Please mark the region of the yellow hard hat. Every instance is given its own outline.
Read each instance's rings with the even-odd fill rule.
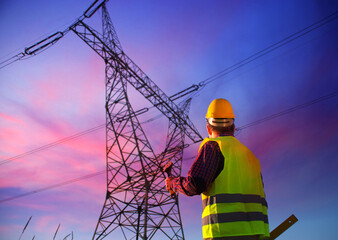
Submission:
[[[235,118],[235,113],[234,115],[233,109],[229,101],[225,99],[221,98],[220,98],[212,101],[209,106],[207,111],[206,118]]]

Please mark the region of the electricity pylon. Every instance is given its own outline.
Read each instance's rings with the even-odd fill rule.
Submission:
[[[164,183],[166,177],[162,171],[163,164],[169,159],[174,163],[173,175],[180,175],[184,145],[185,135],[194,142],[200,142],[202,138],[190,120],[187,114],[191,100],[184,101],[178,105],[172,100],[188,94],[190,90],[180,92],[171,99],[124,53],[105,5],[102,4],[102,23],[103,29],[102,34],[93,29],[81,20],[77,21],[70,29],[92,48],[105,62],[106,68],[105,72],[106,82],[106,137],[107,191],[105,201],[92,239],[103,239],[111,234],[116,239],[184,239],[182,224],[177,197],[172,198],[165,188]],[[137,117],[142,111],[134,111],[127,93],[127,88],[131,85],[140,93],[156,108],[169,119],[169,126],[165,150],[159,154],[155,154]]]

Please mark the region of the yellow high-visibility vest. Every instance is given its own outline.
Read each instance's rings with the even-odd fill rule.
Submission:
[[[241,143],[234,136],[222,136],[215,138],[206,138],[199,147],[201,148],[207,141],[215,141],[217,142],[224,157],[224,168],[214,181],[208,187],[206,192],[202,193],[202,202],[203,208],[202,221],[203,239],[211,239],[221,237],[260,235],[261,240],[269,237],[269,229],[267,211],[267,207],[261,174],[261,169],[259,161],[250,150]]]

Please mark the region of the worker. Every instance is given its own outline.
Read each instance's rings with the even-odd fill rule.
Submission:
[[[212,101],[208,108],[206,116],[207,125],[206,126],[209,137],[204,139],[200,146],[197,158],[192,165],[186,177],[168,177],[166,180],[166,187],[169,192],[175,192],[190,196],[202,194],[202,231],[204,240],[256,240],[269,239],[269,229],[267,211],[267,204],[264,191],[260,165],[259,161],[250,150],[237,140],[234,136],[235,127],[234,123],[235,117],[232,106],[228,100],[220,98]]]

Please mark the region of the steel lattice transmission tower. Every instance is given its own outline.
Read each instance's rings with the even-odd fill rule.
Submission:
[[[169,158],[174,164],[173,175],[180,175],[184,145],[185,135],[194,142],[200,142],[202,138],[190,120],[187,115],[191,100],[183,101],[179,105],[172,101],[186,95],[192,90],[183,91],[169,98],[123,51],[105,5],[102,4],[102,34],[96,31],[80,20],[69,28],[91,47],[105,62],[106,68],[105,72],[106,80],[106,138],[107,188],[106,198],[92,239],[103,239],[111,234],[117,239],[184,239],[184,236],[177,197],[171,198],[165,187],[164,181],[166,177],[162,171],[162,167]],[[141,94],[156,108],[169,119],[169,125],[165,150],[159,154],[155,154],[137,117],[142,111],[134,111],[127,94],[127,86],[135,88]]]

